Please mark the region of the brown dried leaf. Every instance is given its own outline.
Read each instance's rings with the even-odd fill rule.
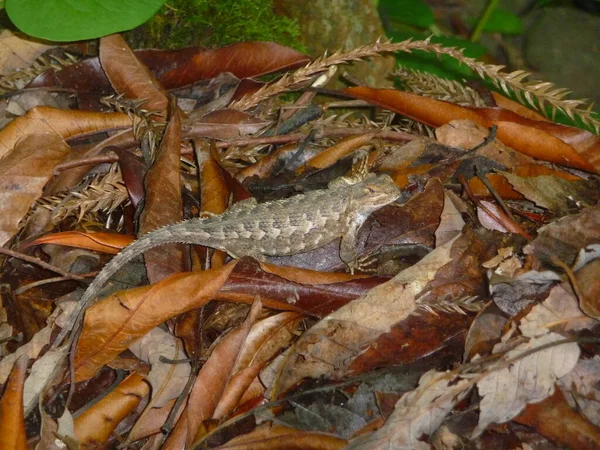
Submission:
[[[239,355],[232,372],[233,375],[226,387],[213,415],[214,419],[224,419],[239,403],[243,403],[243,395],[264,365],[294,340],[296,328],[304,316],[294,312],[285,312],[270,317],[254,324]]]
[[[131,120],[126,114],[118,113],[101,113],[82,111],[67,111],[41,106],[32,109],[23,116],[17,118],[0,131],[0,159],[13,149],[19,140],[33,134],[53,134],[57,133],[65,139],[90,132],[107,131],[122,128],[130,128],[132,124]]]
[[[581,249],[593,244],[600,242],[600,227],[597,226],[600,221],[600,204],[592,207],[586,208],[577,214],[566,216],[539,229],[537,238],[524,248],[525,254],[535,254],[538,258],[544,262],[550,263],[553,256],[557,258],[569,266],[573,264],[577,255]]]
[[[514,188],[529,200],[540,206],[549,210],[558,216],[562,216],[571,212],[579,205],[586,205],[595,204],[598,200],[600,196],[598,188],[598,183],[593,180],[588,180],[569,181],[562,178],[550,175],[525,178],[511,173],[500,171],[499,173],[503,175]]]
[[[254,259],[244,258],[239,263],[219,293],[219,298],[251,304],[256,296],[260,297],[264,305],[270,308],[299,312],[312,315],[323,316],[335,310],[363,294],[370,289],[386,280],[382,277],[368,277],[338,273],[319,272],[305,269],[277,266],[266,264],[258,264]]]
[[[0,402],[0,447],[5,449],[24,450],[28,449],[23,408],[23,390],[26,376],[29,357],[22,355],[17,361],[5,389],[4,393]]]
[[[310,61],[309,57],[293,49],[272,42],[242,42],[221,48],[199,51],[184,64],[174,69],[160,77],[160,81],[166,89],[188,85],[196,81],[215,77],[218,73],[230,72],[239,78],[257,77],[268,73],[300,67]]]
[[[85,411],[75,419],[75,432],[84,447],[89,446],[94,446],[105,443],[111,436],[117,426],[127,415],[135,409],[143,397],[148,394],[150,389],[143,376],[133,372],[113,390]]]
[[[148,171],[145,178],[145,195],[144,209],[140,217],[140,235],[144,234],[170,224],[183,221],[183,203],[181,193],[180,158],[181,138],[181,123],[179,109],[174,98],[170,104],[171,116],[152,166]],[[144,256],[148,277],[151,283],[159,281],[170,275],[184,271],[185,247],[180,244],[170,244],[146,251]]]
[[[262,425],[251,432],[234,438],[225,444],[218,447],[221,450],[266,450],[289,449],[320,450],[338,450],[346,447],[347,441],[336,436],[324,433],[299,430],[282,425],[266,423]]]
[[[83,329],[78,344],[74,364],[77,381],[89,379],[105,364],[109,362],[130,345],[144,335],[151,329],[170,318],[203,305],[215,296],[235,266],[235,261],[222,268],[203,272],[174,275],[157,284],[118,292],[92,305],[86,312]]]
[[[530,403],[520,415],[513,420],[517,422],[535,429],[541,434],[556,443],[569,448],[585,450],[593,450],[600,447],[600,429],[589,422],[579,412],[570,407],[560,389],[556,389],[553,395],[541,402]]]
[[[365,87],[355,87],[344,89],[345,94],[382,106],[411,118],[436,127],[458,119],[467,119],[487,128],[497,125],[497,138],[505,144],[520,152],[535,158],[593,172],[597,170],[569,143],[578,141],[566,129],[570,128],[543,121],[536,121],[522,117],[510,111],[490,108],[469,108],[397,90],[375,89]],[[590,133],[574,128],[573,133],[580,138],[585,132],[586,145],[578,148],[582,151],[600,147],[600,140],[591,141]]]
[[[229,197],[229,191],[222,169],[214,157],[212,152],[208,145],[201,143],[197,146],[197,158],[199,166],[200,185],[201,213],[216,214],[221,214],[227,209]],[[221,267],[224,263],[226,256],[226,252],[215,250],[212,255],[211,262],[211,267],[216,268]],[[204,249],[201,253],[201,260],[206,260],[205,256],[207,249]]]
[[[145,65],[140,62],[119,33],[100,38],[99,55],[102,66],[112,86],[116,92],[130,99],[144,99],[143,109],[165,113],[168,103],[167,94]]]
[[[28,38],[24,33],[16,33],[8,29],[4,29],[0,35],[0,74],[4,75],[8,74],[16,69],[24,69],[29,68],[36,59],[48,50],[55,46]]]
[[[305,377],[316,378],[320,376],[340,377],[347,373],[348,367],[364,348],[384,333],[388,333],[395,324],[403,320],[417,308],[416,297],[435,276],[438,270],[450,261],[453,240],[431,252],[415,265],[403,271],[394,278],[374,288],[358,299],[353,301],[326,317],[306,332],[288,351],[280,367],[272,367],[279,375],[276,386],[272,386],[274,396],[285,391]]]
[[[181,416],[173,432],[165,444],[165,448],[173,448],[178,443],[186,443],[189,448],[203,430],[201,426],[203,421],[211,419],[222,395],[233,374],[233,369],[243,347],[251,328],[257,319],[262,307],[260,300],[255,300],[244,322],[229,333],[217,343],[211,355],[198,374],[190,393],[185,413]]]
[[[323,169],[331,166],[341,159],[362,147],[371,144],[373,140],[373,134],[367,134],[351,136],[344,138],[334,145],[325,150],[309,160],[302,166],[296,170],[297,175],[303,173],[307,170],[312,169],[314,170]]]
[[[14,149],[0,161],[0,204],[4,205],[4,212],[0,221],[0,245],[4,245],[17,233],[20,221],[24,218],[33,203],[41,196],[44,186],[53,175],[53,171],[56,165],[62,162],[70,152],[70,148],[59,134],[52,132],[47,134],[36,134],[30,135],[19,141]]]

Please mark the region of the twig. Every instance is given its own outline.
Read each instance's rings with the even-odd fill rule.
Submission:
[[[85,280],[84,276],[79,275],[68,272],[62,269],[51,264],[45,262],[38,258],[34,257],[18,252],[2,247],[0,247],[0,253],[8,256],[23,260],[59,274],[63,276],[66,279],[81,281]]]

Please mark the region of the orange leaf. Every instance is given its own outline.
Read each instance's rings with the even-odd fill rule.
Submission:
[[[535,158],[589,171],[595,171],[594,167],[570,145],[558,136],[567,136],[573,141],[577,140],[572,134],[581,138],[582,134],[586,136],[590,133],[579,130],[569,132],[567,127],[542,121],[535,121],[501,109],[463,107],[450,103],[396,90],[376,89],[365,87],[352,87],[343,91],[354,97],[368,101],[432,126],[441,126],[453,120],[467,119],[486,127],[497,126],[497,138],[509,147]],[[588,151],[591,146],[600,148],[600,141],[588,139],[583,147]]]
[[[299,430],[282,425],[274,424],[263,424],[253,431],[236,437],[218,448],[222,450],[252,450],[250,449],[258,450],[281,449],[334,450],[341,449],[347,446],[347,441],[334,435],[318,432]]]
[[[547,118],[523,105],[510,99],[499,93],[494,91],[490,91],[491,95],[496,102],[496,106],[501,108],[507,110],[511,111],[523,117],[534,120],[550,122]]]
[[[150,388],[148,384],[144,381],[144,377],[134,372],[124,380],[112,391],[77,417],[74,422],[76,435],[84,448],[89,445],[95,447],[99,444],[104,443],[108,440],[119,423],[130,413],[136,408],[143,397],[148,394]]]
[[[32,134],[58,133],[65,139],[92,132],[122,128],[130,128],[132,124],[131,120],[126,114],[118,113],[102,113],[82,111],[62,110],[43,106],[39,106],[30,110],[23,116],[16,118],[0,131],[0,159],[14,147],[18,140]]]
[[[16,362],[0,402],[0,448],[4,449],[19,450],[27,450],[27,441],[23,409],[23,390],[26,376],[29,357],[23,354]]]
[[[140,338],[153,328],[172,317],[201,306],[213,299],[237,263],[233,262],[220,269],[214,269],[202,272],[180,274],[172,276],[156,284],[118,292],[101,300],[88,309],[85,316],[83,329],[78,343],[74,366],[77,381],[89,379],[105,364],[112,360],[132,343]]]
[[[316,169],[323,169],[332,165],[342,158],[350,154],[361,147],[367,145],[373,141],[373,134],[364,134],[360,135],[347,137],[341,140],[336,144],[328,148],[312,158],[302,166],[296,170],[296,173],[303,173],[307,168]]]
[[[133,236],[115,233],[97,232],[89,232],[87,233],[75,231],[70,231],[51,234],[41,237],[22,246],[21,248],[27,248],[35,245],[48,244],[54,244],[87,249],[110,254],[116,254],[123,248],[132,243],[135,239]]]

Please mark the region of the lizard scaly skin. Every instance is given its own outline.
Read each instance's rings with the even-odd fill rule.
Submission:
[[[134,258],[150,249],[164,244],[175,243],[202,245],[225,251],[235,258],[250,256],[262,262],[268,256],[286,256],[309,251],[323,246],[336,239],[341,237],[340,258],[352,268],[356,258],[356,234],[368,216],[374,211],[396,200],[400,195],[400,190],[389,176],[369,174],[361,181],[351,184],[340,182],[332,183],[329,189],[314,191],[277,201],[258,203],[253,199],[240,202],[232,206],[224,214],[203,219],[193,219],[163,227],[144,235],[117,254],[102,270],[84,293],[76,309],[70,316],[54,343],[53,347],[59,346],[112,275]]]

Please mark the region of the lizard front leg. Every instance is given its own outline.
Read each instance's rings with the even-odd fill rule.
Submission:
[[[340,257],[347,265],[352,275],[358,266],[357,261],[358,256],[356,248],[357,234],[364,221],[362,220],[351,220],[346,231],[342,236],[340,247]]]

